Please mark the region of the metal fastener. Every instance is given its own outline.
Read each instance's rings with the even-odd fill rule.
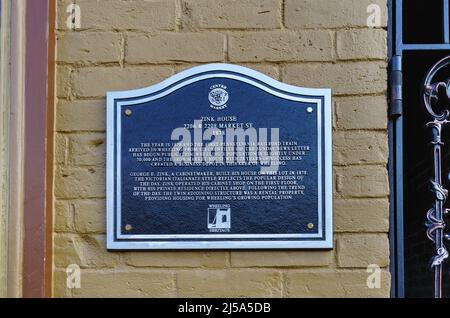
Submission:
[[[128,224],[125,225],[125,230],[127,231],[131,231],[133,229],[132,225]]]
[[[313,229],[314,228],[314,224],[312,223],[308,223],[307,225],[308,229]]]
[[[313,108],[311,107],[309,107],[305,110],[309,113],[312,113],[313,112]]]
[[[132,111],[131,109],[130,109],[126,109],[125,111],[125,115],[129,117],[130,115],[131,117]]]

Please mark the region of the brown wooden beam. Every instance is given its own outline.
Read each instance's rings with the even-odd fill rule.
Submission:
[[[55,45],[54,38],[55,4],[54,0],[26,0],[26,22],[25,99],[24,183],[24,234],[23,257],[23,297],[51,297],[52,253],[52,200],[53,168],[53,119],[54,97],[54,53]]]

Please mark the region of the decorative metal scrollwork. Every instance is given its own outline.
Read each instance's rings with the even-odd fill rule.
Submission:
[[[435,193],[436,200],[443,201],[444,203],[447,199],[448,195],[448,190],[443,188],[442,185],[432,180],[430,180],[431,184],[431,191]]]
[[[444,110],[438,114],[434,110],[434,104],[438,101],[439,97],[439,89],[444,88],[448,99],[450,100],[450,78],[447,82],[443,82],[431,83],[436,74],[443,68],[450,64],[450,55],[438,62],[430,69],[424,82],[423,89],[423,101],[426,108],[429,113],[435,120],[439,121],[443,121],[447,120],[450,114],[450,110]]]
[[[432,82],[436,74],[443,68],[450,65],[450,55],[435,64],[428,73],[424,81],[422,94],[423,98],[423,102],[428,112],[431,116],[433,120],[425,125],[432,128],[432,140],[430,144],[433,146],[433,153],[434,173],[433,177],[430,181],[430,188],[434,195],[434,202],[433,207],[428,210],[426,217],[427,236],[434,244],[435,252],[431,259],[430,263],[434,273],[434,295],[437,299],[442,297],[442,265],[444,261],[449,255],[444,243],[444,239],[450,237],[448,234],[443,234],[446,227],[444,220],[444,216],[448,211],[444,207],[448,197],[448,190],[443,187],[442,182],[442,147],[444,144],[442,141],[442,129],[445,124],[449,123],[448,119],[450,115],[450,111],[445,109],[440,112],[435,111],[436,105],[439,100],[441,91],[444,88],[447,101],[450,107],[450,79],[445,82]]]
[[[431,266],[440,266],[447,257],[448,259],[449,254],[445,247],[442,247],[438,249],[436,255],[434,255],[432,259]]]
[[[435,210],[436,209],[432,208],[428,210],[427,215],[427,220],[426,224],[427,230],[427,236],[430,240],[434,242],[435,240],[435,231],[439,229],[444,229],[445,227],[445,223],[441,220],[437,219],[435,216]]]

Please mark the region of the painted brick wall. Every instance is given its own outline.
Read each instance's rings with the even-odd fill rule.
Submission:
[[[54,235],[54,295],[58,297],[101,296],[249,296],[303,297],[322,296],[353,297],[389,296],[388,181],[386,166],[388,157],[387,124],[386,0],[99,0],[75,0],[81,9],[81,30],[69,30],[66,26],[68,0],[59,0],[58,6],[57,75]],[[105,91],[133,89],[154,84],[183,69],[208,62],[225,62],[248,66],[286,83],[309,87],[333,87],[334,141],[334,215],[335,247],[333,251],[183,252],[107,252],[105,246]],[[366,266],[375,263],[383,269],[381,289],[369,289],[366,285]],[[77,264],[82,268],[81,289],[66,289],[66,269],[69,264]],[[382,10],[382,26],[377,28],[366,27],[367,5],[378,3]]]

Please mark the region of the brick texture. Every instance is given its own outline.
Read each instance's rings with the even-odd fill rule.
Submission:
[[[323,0],[285,0],[285,23],[288,28],[297,28],[301,29],[308,28],[335,28],[358,27],[367,27],[367,7],[371,4],[378,4],[381,10],[381,27],[387,27],[387,0],[341,0],[337,1]]]
[[[267,61],[271,62],[288,61],[329,61],[333,59],[333,48],[332,33],[327,31],[302,31],[298,32],[284,31],[268,31],[266,32],[247,32],[233,34],[229,38],[229,53],[230,61],[235,62],[248,62]]]
[[[98,268],[111,268],[115,266],[119,263],[120,255],[107,252],[105,248],[105,237],[102,235],[93,235],[89,236],[85,235],[65,234],[57,234],[54,238],[54,245],[55,253],[60,256],[55,261],[55,265],[59,267],[65,267],[71,264],[76,264],[83,268],[87,268],[91,267]]]
[[[333,137],[333,158],[335,165],[362,164],[382,164],[387,161],[388,145],[388,140],[386,132],[362,131],[337,131]]]
[[[105,233],[106,215],[106,205],[105,200],[101,199],[90,199],[86,200],[76,200],[72,201],[72,207],[74,215],[74,227],[78,233]]]
[[[106,131],[106,114],[105,99],[100,99],[99,100],[73,101],[60,100],[57,105],[56,120],[56,130],[60,132],[83,131],[89,132],[100,131]]]
[[[333,270],[313,271],[309,270],[300,272],[294,271],[287,273],[286,278],[286,297],[348,297],[352,298],[367,297],[385,297],[389,294],[390,286],[390,273],[384,269],[381,273],[380,288],[369,288],[367,285],[367,279],[368,275],[366,271],[358,270]]]
[[[386,30],[381,29],[359,29],[353,30],[338,31],[336,44],[337,46],[337,55],[340,60],[350,60],[385,59],[387,55]]]
[[[113,91],[144,87],[155,83],[171,75],[173,71],[170,67],[164,66],[142,66],[138,67],[121,68],[119,67],[89,67],[76,69],[73,74],[72,94],[76,97],[81,98],[105,98],[105,91]]]
[[[125,255],[125,264],[136,267],[181,267],[196,268],[200,267],[217,268],[223,268],[227,266],[228,258],[228,252],[217,252],[153,252],[150,256],[146,253],[138,252],[130,252]]]
[[[337,128],[340,130],[360,130],[364,129],[371,130],[387,130],[387,99],[383,94],[378,96],[365,96],[361,97],[357,96],[339,98],[335,98],[335,117]]]
[[[364,199],[340,199],[334,201],[334,228],[335,232],[387,232],[389,224],[388,225],[389,203],[388,198],[372,199],[362,198]]]
[[[387,137],[387,54],[386,50],[387,0],[77,0],[81,10],[81,29],[68,30],[66,7],[74,1],[58,0],[57,62],[55,115],[54,248],[54,297],[335,297],[388,297],[390,289],[388,228],[389,190],[386,166],[388,158]],[[249,67],[289,84],[307,87],[331,87],[333,91],[334,211],[335,247],[330,251],[209,251],[107,252],[105,244],[106,222],[105,182],[105,96],[107,91],[135,89],[155,84],[184,69],[210,62],[234,63]],[[81,289],[67,289],[66,265],[75,264],[81,267]],[[381,288],[372,289],[367,286],[366,266],[370,264],[381,266]],[[367,27],[367,7],[370,3],[379,5],[381,12],[381,26]]]
[[[384,197],[389,194],[387,170],[385,166],[369,165],[371,166],[356,166],[340,167],[335,169],[336,173],[336,192],[344,197],[370,197],[368,198]]]
[[[356,267],[367,268],[368,265],[375,264],[381,267],[385,267],[389,265],[389,246],[387,236],[380,234],[361,234],[359,235],[339,235],[337,238],[337,258],[339,267]]]
[[[278,0],[249,0],[245,1],[235,0],[182,0],[182,22],[183,28],[190,29],[265,29],[281,28],[280,4]]]
[[[243,252],[231,252],[231,266],[236,267],[312,267],[329,266],[332,262],[332,253],[329,251],[318,252],[300,251],[278,252],[275,259],[272,252]]]
[[[387,74],[386,63],[376,61],[372,62],[368,61],[362,62],[333,63],[295,64],[289,64],[283,68],[282,79],[286,82],[295,85],[309,87],[323,87],[332,86],[334,95],[351,95],[384,93],[387,88]]]
[[[134,271],[115,269],[90,269],[81,271],[81,288],[77,289],[68,289],[66,286],[66,273],[62,270],[56,270],[54,279],[55,283],[55,293],[56,297],[70,297],[93,298],[129,298],[146,297],[150,298],[165,297],[176,297],[175,278],[174,274],[168,271],[142,270],[134,270]],[[114,288],[110,285],[114,282]]]
[[[121,56],[121,35],[116,33],[106,32],[96,32],[88,33],[79,32],[75,33],[66,33],[60,36],[58,41],[60,46],[60,50],[59,59],[61,62],[72,63],[119,63]]]
[[[130,1],[114,0],[77,0],[76,3],[80,6],[81,12],[81,30],[132,30],[141,31],[164,30],[172,30],[175,28],[176,12],[176,0],[134,0]],[[69,3],[75,2],[70,0],[59,1],[59,12],[58,26],[62,31],[67,29],[66,23],[67,17],[66,8]]]
[[[126,62],[133,64],[153,63],[190,62],[214,62],[223,60],[224,36],[218,32],[198,33],[169,33],[153,35],[130,35],[127,39],[127,47]],[[147,49],[151,46],[151,50]]]
[[[177,274],[177,278],[178,296],[183,297],[280,297],[282,294],[282,276],[280,272],[275,270],[255,270],[246,269],[244,270],[210,270],[182,271]]]
[[[68,162],[71,164],[79,166],[86,166],[103,165],[106,159],[106,137],[104,133],[79,133],[75,134],[70,134],[68,138],[69,142],[68,148],[70,155]]]

